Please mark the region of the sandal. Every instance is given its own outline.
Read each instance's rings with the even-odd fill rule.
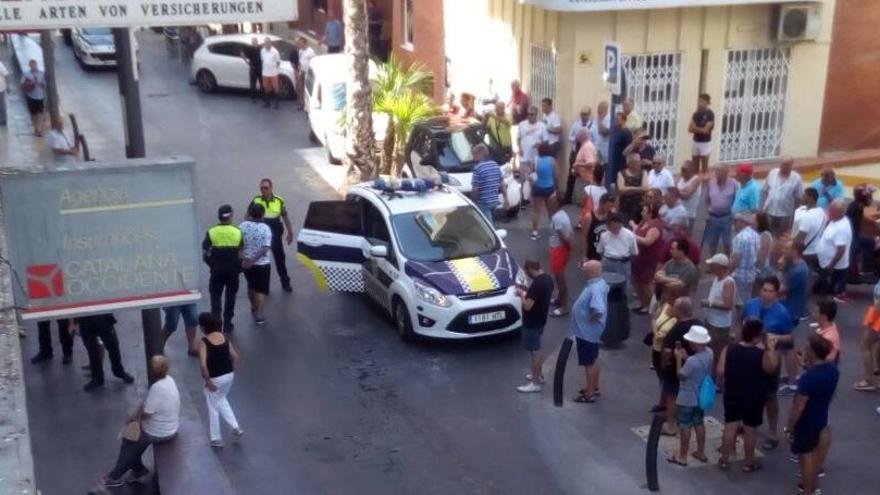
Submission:
[[[750,464],[744,464],[742,468],[742,472],[745,473],[753,473],[761,470],[762,466],[760,462],[754,462]]]
[[[853,388],[858,391],[872,391],[876,390],[876,386],[873,384],[865,380],[862,380],[853,385]]]
[[[696,452],[691,453],[692,457],[696,459],[702,463],[708,463],[708,457],[704,454],[700,455]]]
[[[726,471],[730,469],[730,462],[726,460],[720,459],[719,459],[717,464],[720,469]]]
[[[667,462],[683,467],[687,467],[688,466],[687,462],[685,462],[679,461],[674,455],[667,458]]]
[[[569,313],[568,311],[561,308],[555,308],[550,314],[551,317],[562,317],[568,315]]]
[[[597,401],[597,397],[595,394],[590,396],[588,396],[585,394],[581,394],[572,400],[575,402],[580,403],[593,403]]]
[[[775,439],[769,438],[768,437],[761,445],[761,449],[766,451],[770,451],[776,449],[779,443],[779,441]]]
[[[663,428],[661,431],[660,435],[663,436],[674,437],[678,436],[678,431],[670,432]]]

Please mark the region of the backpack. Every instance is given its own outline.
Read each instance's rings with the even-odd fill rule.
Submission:
[[[712,409],[715,403],[716,397],[716,385],[710,373],[703,380],[699,388],[698,405],[702,411],[706,412]]]

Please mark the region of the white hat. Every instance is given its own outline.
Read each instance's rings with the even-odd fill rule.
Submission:
[[[719,253],[714,255],[707,260],[707,264],[712,264],[725,267],[729,267],[729,259],[724,253]]]
[[[690,342],[697,344],[708,344],[711,340],[708,331],[705,327],[701,326],[692,326],[689,330],[684,336],[684,339]]]

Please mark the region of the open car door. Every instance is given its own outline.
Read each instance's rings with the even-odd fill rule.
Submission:
[[[318,288],[323,291],[328,290],[350,292],[364,292],[364,281],[362,271],[362,266],[365,260],[363,249],[365,242],[362,231],[361,208],[359,204],[353,201],[318,201],[310,203],[304,226],[299,233],[297,239],[297,259],[314,274]]]

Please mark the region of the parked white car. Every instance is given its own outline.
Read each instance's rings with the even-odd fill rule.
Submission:
[[[117,54],[113,35],[110,28],[102,27],[89,27],[85,28],[73,28],[71,35],[71,39],[74,56],[80,65],[85,68],[90,67],[115,67],[117,63]],[[136,53],[139,47],[132,31],[131,41]]]
[[[345,128],[342,121],[346,100],[346,82],[350,71],[351,63],[349,56],[342,54],[328,54],[313,57],[304,79],[304,103],[309,121],[310,133],[309,137],[312,141],[327,148],[329,161],[334,164],[339,164],[345,152]],[[384,139],[388,120],[385,114],[373,113],[373,126],[377,144]],[[371,79],[376,77],[377,66],[370,60],[369,67]]]
[[[281,55],[280,78],[280,93],[282,98],[290,98],[294,96],[295,81],[294,70],[290,61],[290,53],[296,49],[293,44],[274,35],[260,34],[228,34],[207,37],[199,48],[195,51],[191,64],[191,79],[195,81],[200,90],[207,93],[215,92],[219,88],[249,89],[249,66],[242,53],[253,49],[251,41],[255,35],[261,43],[268,36]]]
[[[318,288],[326,290],[365,293],[390,315],[401,338],[407,340],[417,335],[450,339],[465,339],[513,331],[521,327],[521,302],[516,293],[516,285],[524,283],[523,274],[509,253],[503,241],[507,231],[496,230],[470,200],[455,189],[445,186],[423,192],[387,191],[368,183],[350,187],[346,200],[312,202],[297,241],[298,259],[315,275]]]

